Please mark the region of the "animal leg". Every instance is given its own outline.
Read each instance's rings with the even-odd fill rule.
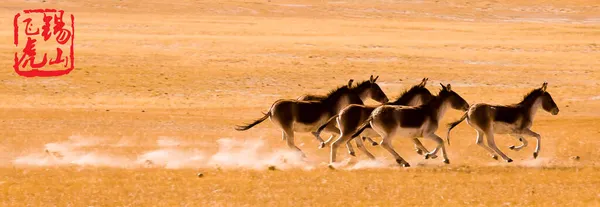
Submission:
[[[413,138],[413,142],[415,147],[416,152],[420,155],[428,154],[429,152],[422,144],[417,138]],[[433,155],[430,157],[434,159],[437,158],[437,155]]]
[[[323,143],[322,141],[319,147],[319,149],[323,148],[328,144],[332,142],[334,137],[336,136],[332,135],[325,141]]]
[[[367,137],[362,137],[363,140],[367,140],[372,143],[372,146],[376,146],[379,144],[372,139],[373,138]]]
[[[498,148],[495,143],[493,131],[490,128],[486,133],[487,142],[489,147],[492,149],[498,154],[506,161],[508,162],[512,162],[513,160],[507,156],[501,151]]]
[[[330,122],[326,127],[324,130],[324,131],[333,133],[332,134],[329,138],[325,141],[319,137],[318,136],[318,140],[320,141],[319,149],[323,148],[330,143],[333,139],[335,137],[341,132],[336,125],[335,122]],[[315,132],[312,133],[314,134],[312,135],[317,136],[317,133]]]
[[[286,131],[285,129],[285,138],[287,142],[287,144],[289,148],[297,150],[301,155],[304,158],[306,158],[305,154],[303,153],[301,149],[296,146],[294,142],[294,133],[291,129],[287,129]]]
[[[388,134],[384,136],[383,135],[383,139],[381,143],[381,146],[389,152],[395,157],[397,163],[403,166],[404,167],[410,167],[410,164],[399,155],[393,148],[391,143],[391,139],[392,137]]]
[[[359,138],[355,138],[355,141],[359,150],[360,150],[368,156],[369,158],[374,160],[375,158],[366,148],[364,145],[363,140]]]
[[[339,135],[338,139],[335,140],[330,146],[330,165],[334,163],[335,163],[337,154],[337,149],[342,143],[347,141],[350,137],[349,135],[346,135],[342,133],[342,134]]]
[[[357,156],[355,154],[355,152],[350,142],[351,140],[352,139],[347,139],[345,144],[347,148],[349,154],[353,156]]]
[[[539,133],[534,132],[529,129],[524,130],[524,132],[527,135],[535,137],[537,139],[536,146],[535,150],[533,154],[534,159],[537,158],[537,157],[539,154],[541,142],[541,135],[537,134]]]
[[[483,143],[484,133],[482,131],[476,130],[477,134],[476,144],[480,146],[490,153],[491,157],[496,160],[498,160],[498,156],[496,155],[495,151],[490,148]]]
[[[426,157],[431,156],[431,154],[435,154],[435,152],[439,149],[441,149],[442,153],[443,161],[444,163],[449,164],[449,160],[447,156],[443,139],[438,136],[437,135],[432,133],[424,137],[431,139],[437,143],[438,145],[434,151],[426,155]]]
[[[527,146],[528,146],[528,142],[523,136],[519,135],[513,135],[516,139],[517,137],[519,141],[523,143],[522,144],[518,146],[514,146],[514,145],[509,146],[509,149],[516,151],[520,151],[523,148]]]
[[[317,132],[311,132],[311,133],[316,139],[319,143],[323,143],[324,141],[318,134]]]

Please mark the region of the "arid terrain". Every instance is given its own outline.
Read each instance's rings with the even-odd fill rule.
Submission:
[[[38,1],[8,0],[1,5],[0,85],[0,206],[433,206],[600,206],[600,3],[582,0],[432,1],[353,0],[343,1],[308,0],[172,1],[68,1],[50,0]],[[278,128],[268,120],[247,131],[237,132],[233,127],[260,118],[276,100],[297,97],[304,94],[323,94],[349,81],[367,81],[370,75],[379,75],[378,83],[391,99],[426,77],[430,78],[427,87],[434,95],[441,89],[439,83],[448,84],[471,104],[481,102],[500,104],[517,103],[527,93],[547,80],[549,91],[560,108],[556,117],[540,109],[531,128],[542,136],[540,157],[532,159],[536,139],[528,138],[530,145],[517,153],[507,148],[520,142],[511,136],[496,135],[496,144],[515,161],[511,163],[494,160],[475,142],[476,132],[463,122],[452,131],[451,142],[447,149],[451,164],[445,166],[440,159],[426,160],[415,152],[410,139],[396,138],[393,143],[398,152],[412,164],[410,168],[399,167],[387,151],[378,146],[366,146],[378,159],[372,162],[358,150],[356,157],[350,157],[342,146],[337,154],[341,166],[334,170],[327,167],[329,148],[317,149],[319,143],[308,133],[296,133],[296,143],[308,156],[305,161],[289,150]],[[13,44],[13,17],[21,10],[38,8],[62,9],[75,15],[75,70],[66,76],[43,78],[27,78],[17,75],[12,68],[15,52],[24,49]],[[461,111],[449,110],[443,118],[437,134],[445,138],[446,124],[460,118]],[[434,149],[435,142],[422,140],[427,149]]]

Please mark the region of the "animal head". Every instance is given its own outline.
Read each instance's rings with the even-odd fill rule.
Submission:
[[[389,101],[388,97],[386,95],[378,85],[376,82],[379,76],[373,78],[373,75],[371,75],[369,81],[365,81],[360,84],[356,87],[365,92],[362,92],[368,97],[376,101],[381,103],[385,103]]]
[[[444,85],[440,83],[441,87],[442,85],[442,89],[440,92],[439,97],[441,98],[445,98],[449,101],[452,108],[459,110],[467,111],[469,109],[469,105],[466,100],[465,100],[459,95],[451,89],[451,85],[449,84],[448,83],[445,87]]]
[[[559,113],[559,109],[557,105],[553,99],[550,93],[546,91],[548,83],[546,82],[544,82],[541,88],[538,89],[542,91],[542,93],[540,97],[542,103],[542,107],[545,111],[549,112],[553,115],[557,115]]]

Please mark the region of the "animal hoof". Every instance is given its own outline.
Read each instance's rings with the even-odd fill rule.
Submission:
[[[408,163],[403,163],[402,166],[405,167],[410,167],[410,164]]]
[[[321,149],[325,147],[325,143],[323,142],[321,142],[318,148]]]
[[[509,163],[513,162],[513,160],[509,158],[507,161]]]
[[[510,148],[508,149],[515,150],[515,146],[513,145],[508,147]]]
[[[404,165],[405,162],[404,161],[400,159],[396,159],[396,162],[401,165]]]
[[[372,142],[372,146],[376,146],[379,145],[377,142]]]
[[[431,160],[432,159],[436,159],[438,156],[434,154],[432,155],[430,155]]]
[[[443,162],[446,164],[450,164],[450,161],[448,159],[444,159]]]
[[[350,152],[348,153],[352,156],[356,156],[355,153],[356,152]]]
[[[425,154],[425,159],[429,159],[430,158],[430,154]]]
[[[419,149],[416,149],[416,151],[419,155],[423,155],[423,151]]]
[[[496,160],[498,160],[498,156],[496,155],[492,155],[492,158]]]
[[[334,168],[333,164],[329,164],[328,167],[329,169],[334,170],[335,170],[335,166]]]
[[[534,151],[533,156],[535,160],[538,156],[538,153],[536,152],[535,153]]]

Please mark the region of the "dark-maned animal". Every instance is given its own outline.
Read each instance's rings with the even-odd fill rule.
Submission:
[[[350,144],[351,136],[368,117],[377,106],[370,106],[353,104],[346,107],[337,115],[333,117],[326,123],[317,130],[317,135],[329,124],[336,120],[339,126],[339,135],[332,145],[335,145],[331,153],[335,154],[338,146],[342,143],[346,143],[349,155],[355,156],[355,153]],[[428,79],[424,78],[421,83],[414,86],[408,90],[403,92],[395,101],[386,103],[384,105],[413,105],[413,106],[429,102],[434,96],[425,87]],[[368,135],[376,136],[377,134],[369,127],[369,129],[363,132],[362,139],[355,139],[358,148],[370,158],[375,160],[375,157],[364,147],[363,140],[367,139],[371,140]],[[418,139],[414,139],[416,151],[420,154],[424,153],[422,151],[428,152]],[[333,137],[330,137],[328,140],[322,143],[319,148],[322,148],[333,141]],[[377,142],[372,141],[373,145],[377,145]]]
[[[534,89],[525,96],[521,102],[515,104],[505,105],[494,105],[483,103],[474,104],[470,108],[463,116],[460,120],[449,124],[447,136],[449,138],[450,132],[453,128],[465,119],[470,126],[476,130],[477,134],[476,143],[480,146],[487,150],[494,159],[498,159],[497,152],[506,162],[512,162],[512,159],[506,156],[503,152],[499,150],[495,143],[494,134],[509,134],[516,138],[523,143],[519,146],[510,146],[509,148],[513,150],[518,151],[527,146],[529,142],[522,136],[525,135],[535,137],[537,141],[536,147],[532,157],[536,158],[539,154],[540,148],[541,136],[537,133],[532,131],[530,128],[533,124],[533,120],[537,110],[540,106],[546,111],[554,115],[559,114],[559,109],[549,92],[546,91],[548,83],[544,82],[540,88]],[[483,142],[484,134],[487,139],[487,147]]]
[[[269,118],[277,126],[282,129],[282,138],[287,141],[287,145],[291,148],[296,150],[305,156],[299,148],[294,144],[294,132],[315,132],[318,127],[345,107],[351,104],[363,104],[363,100],[370,98],[381,103],[387,102],[388,98],[375,81],[378,79],[371,76],[368,81],[364,81],[352,87],[345,85],[333,90],[322,99],[314,101],[302,101],[291,99],[285,99],[279,100],[274,103],[263,117],[249,124],[242,126],[237,126],[236,129],[240,131],[247,130]]]
[[[426,159],[436,155],[439,149],[441,149],[444,163],[449,163],[443,140],[439,136],[435,134],[440,121],[448,107],[455,109],[466,111],[469,107],[468,103],[459,95],[451,89],[451,84],[446,86],[442,85],[442,89],[437,96],[427,103],[419,106],[403,106],[385,105],[377,107],[363,124],[352,137],[360,135],[366,127],[370,124],[374,131],[378,133],[383,139],[381,142],[381,146],[392,154],[396,158],[396,162],[406,167],[410,165],[392,148],[391,140],[396,136],[400,136],[415,139],[413,138],[424,137],[434,140],[438,145],[434,150],[424,155]],[[335,156],[331,156],[331,163],[335,162]]]

